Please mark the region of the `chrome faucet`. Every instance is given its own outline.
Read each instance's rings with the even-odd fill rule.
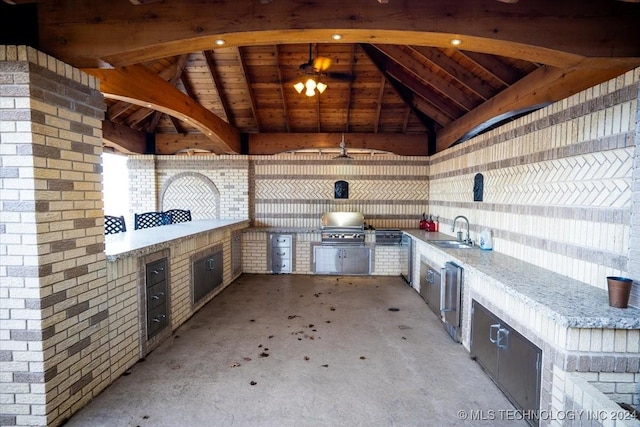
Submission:
[[[467,222],[466,223],[466,239],[462,242],[469,244],[473,243],[472,242],[470,238],[470,233],[469,228],[470,228],[468,219],[464,216],[460,215],[454,218],[451,229],[452,232],[455,231],[455,227],[457,219],[462,219]],[[457,240],[461,240],[460,236]],[[461,236],[461,231],[460,234]]]

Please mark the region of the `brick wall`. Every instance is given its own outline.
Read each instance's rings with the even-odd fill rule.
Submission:
[[[632,179],[632,199],[630,240],[629,249],[629,277],[635,279],[636,281],[640,280],[640,103],[637,103],[635,113],[635,142]],[[640,308],[640,286],[635,282],[630,299],[630,304]],[[637,99],[640,100],[640,85],[638,85],[637,92]]]
[[[178,208],[191,210],[193,219],[235,219],[248,218],[249,197],[248,192],[248,161],[246,156],[214,156],[210,155],[184,156],[167,156],[131,155],[128,162],[130,186],[130,202],[131,210],[128,214],[133,224],[133,214],[137,213]]]
[[[407,157],[392,155],[353,155],[353,160],[335,160],[334,155],[282,154],[274,156],[250,156],[250,185],[251,203],[250,213],[254,226],[319,228],[321,213],[331,211],[358,211],[363,213],[367,224],[380,228],[417,228],[421,213],[427,212],[427,200],[429,191],[428,170],[429,160],[423,157]],[[334,182],[342,180],[349,182],[349,199],[334,199]]]
[[[430,176],[429,210],[440,212],[443,231],[449,233],[452,220],[456,215],[465,215],[471,223],[471,236],[475,241],[484,227],[493,230],[495,250],[535,264],[605,290],[607,275],[625,276],[640,280],[640,239],[637,230],[640,225],[640,199],[638,147],[638,83],[640,79],[640,68],[609,81],[591,88],[431,157]],[[484,174],[484,202],[473,202],[473,178],[479,173]]]
[[[108,384],[109,356],[107,317],[107,284],[105,270],[100,156],[102,152],[101,127],[105,105],[94,79],[53,58],[26,47],[0,46],[0,121],[2,206],[0,212],[0,302],[0,389],[2,406],[0,420],[1,425],[58,425]]]

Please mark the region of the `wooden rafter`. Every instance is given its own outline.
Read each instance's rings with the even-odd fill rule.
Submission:
[[[238,46],[237,50],[237,54],[243,78],[246,83],[250,100],[251,108],[254,120],[256,124],[256,128],[259,133],[260,129],[260,122],[257,109],[257,105],[255,97],[251,88],[251,82],[248,75],[247,70],[247,66],[244,57],[242,53],[242,48]]]
[[[277,60],[277,70],[279,86],[283,109],[283,119],[285,123],[285,128],[288,133],[291,130],[287,103],[285,95],[284,86],[285,83],[283,77],[279,59],[280,55],[280,52],[277,44],[274,47],[274,54]]]
[[[522,76],[509,67],[498,59],[490,55],[485,55],[474,52],[461,51],[460,53],[474,62],[492,75],[506,86],[510,86],[521,78]]]
[[[454,109],[448,104],[442,101],[441,96],[429,88],[421,84],[416,77],[394,61],[387,60],[383,53],[371,45],[360,45],[380,70],[387,78],[394,77],[392,81],[402,81],[404,86],[422,99],[417,101],[414,96],[408,96],[405,90],[401,90],[396,83],[394,86],[399,93],[408,104],[414,106],[418,111],[432,118],[441,125],[445,126],[450,123],[461,114],[461,110]]]
[[[409,73],[413,75],[411,78],[420,80],[448,98],[456,104],[462,109],[468,111],[478,105],[479,103],[457,88],[433,73],[423,64],[418,62],[409,54],[397,46],[379,45],[373,45],[379,50],[392,60],[402,67]]]
[[[210,50],[203,51],[203,54],[208,70],[213,82],[213,84],[219,97],[224,115],[227,122],[233,124],[231,120],[231,111],[229,102],[227,97],[224,91],[224,86],[222,82],[221,78],[217,70],[214,52]]]
[[[386,80],[384,76],[381,76],[380,88],[378,94],[376,105],[376,109],[373,132],[378,134],[379,122],[380,124],[380,119],[382,108],[382,104],[385,88],[385,84]]]
[[[410,48],[417,52],[427,60],[439,67],[450,76],[476,94],[480,98],[486,100],[495,95],[495,91],[476,75],[472,73],[438,49],[429,47],[419,46],[410,46]]]

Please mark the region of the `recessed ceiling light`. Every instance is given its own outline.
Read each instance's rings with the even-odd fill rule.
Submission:
[[[226,43],[225,40],[221,39],[217,39],[213,42],[218,46],[222,46]]]
[[[458,38],[455,38],[450,41],[451,45],[456,46],[458,46],[462,44],[462,40]]]
[[[335,33],[337,34],[332,34],[332,36],[331,36],[333,40],[341,40],[343,36],[341,35],[343,34],[339,34]]]

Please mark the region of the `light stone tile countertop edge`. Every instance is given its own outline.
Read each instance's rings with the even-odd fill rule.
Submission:
[[[609,307],[607,291],[543,268],[494,251],[485,251],[478,248],[468,249],[453,249],[443,248],[430,244],[432,248],[446,253],[452,261],[464,268],[472,269],[486,276],[490,282],[505,292],[518,298],[533,308],[542,312],[559,324],[567,327],[584,328],[621,329],[640,329],[640,309],[631,307],[625,309]],[[455,238],[439,233],[429,233],[417,230],[402,230],[413,238],[428,243],[434,240],[451,240]],[[601,278],[606,282],[606,277]]]
[[[115,234],[105,235],[105,254],[108,261],[113,262],[124,257],[138,256],[163,249],[198,234],[228,227],[239,225],[249,225],[249,219],[229,219],[225,220],[207,219],[174,224],[171,224],[157,227],[135,230]]]

